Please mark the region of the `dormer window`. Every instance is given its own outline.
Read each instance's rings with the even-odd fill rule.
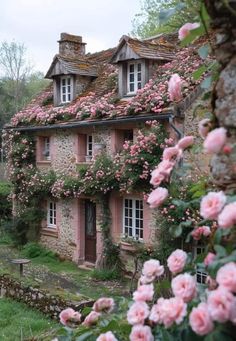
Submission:
[[[61,103],[66,103],[71,102],[72,98],[72,90],[73,92],[72,86],[73,88],[72,78],[69,76],[64,76],[62,77],[61,78],[61,82],[60,86],[61,94]]]
[[[131,62],[129,63],[128,63],[127,82],[127,94],[134,94],[138,91],[137,90],[142,88],[142,65],[141,63],[137,63]]]

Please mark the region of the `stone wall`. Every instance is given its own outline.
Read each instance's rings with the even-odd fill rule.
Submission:
[[[6,275],[0,275],[0,283],[1,297],[5,296],[24,303],[28,305],[29,307],[34,308],[49,316],[54,319],[58,319],[61,311],[69,307],[77,311],[81,311],[84,307],[93,305],[94,301],[91,300],[75,301],[64,300],[64,299],[57,295],[52,295],[42,290],[31,287],[27,287],[23,286],[21,282],[16,281]]]

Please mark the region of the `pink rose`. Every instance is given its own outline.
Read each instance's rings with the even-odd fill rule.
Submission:
[[[199,27],[201,25],[198,23],[187,23],[185,24],[180,28],[178,32],[178,37],[180,41],[181,39],[181,41],[189,35],[190,31]]]
[[[153,298],[154,293],[154,289],[153,284],[149,284],[147,285],[140,285],[137,289],[133,294],[133,300],[136,301],[151,301]]]
[[[151,176],[150,184],[151,184],[155,187],[159,186],[160,185],[162,181],[164,181],[166,177],[165,176],[163,173],[162,174],[158,168],[156,168],[156,169],[152,171]]]
[[[232,262],[226,264],[219,269],[217,273],[216,280],[219,285],[232,292],[236,293],[236,263]]]
[[[151,278],[153,280],[157,277],[162,276],[164,272],[164,268],[160,263],[159,261],[154,259],[151,259],[147,261],[143,264],[142,272],[143,276],[147,278]]]
[[[101,315],[101,314],[95,311],[91,311],[86,317],[83,323],[83,325],[87,326],[88,327],[89,327],[97,323],[99,318]]]
[[[204,139],[205,139],[209,132],[211,127],[211,120],[207,118],[205,119],[204,119],[199,122],[198,129],[199,135]]]
[[[133,327],[131,333],[129,337],[130,341],[154,341],[154,338],[151,332],[151,328],[150,327],[145,325],[146,326],[140,325],[136,325],[134,326]]]
[[[223,287],[219,287],[215,290],[210,292],[208,296],[207,302],[209,311],[210,314],[212,319],[221,323],[223,323],[230,319],[231,309],[232,311],[232,305],[235,303],[233,294],[224,288]]]
[[[208,226],[200,226],[202,227],[198,227],[194,229],[191,233],[192,237],[196,240],[200,240],[202,236],[208,237],[211,233],[210,227]]]
[[[67,325],[68,322],[80,322],[81,318],[81,314],[75,311],[71,308],[68,308],[64,310],[59,314],[60,320],[60,321],[63,325]]]
[[[167,199],[168,195],[168,191],[167,189],[162,187],[158,187],[158,188],[152,191],[149,195],[147,202],[150,206],[150,208],[155,208],[159,206]]]
[[[173,293],[176,297],[180,297],[182,298],[184,302],[188,302],[192,300],[196,295],[196,282],[195,278],[187,273],[185,273],[179,275],[172,279],[171,286]]]
[[[105,333],[100,335],[96,340],[97,341],[118,341],[114,335],[111,331],[109,331]]]
[[[234,301],[231,307],[230,314],[230,320],[232,323],[236,325],[236,298],[234,295]]]
[[[186,136],[184,137],[178,141],[177,146],[179,148],[183,150],[193,145],[194,141],[194,136]]]
[[[164,149],[163,154],[163,160],[165,160],[172,161],[173,163],[173,159],[178,159],[182,156],[182,152],[179,148],[175,146],[176,147],[169,147]]]
[[[225,206],[221,213],[219,214],[218,219],[218,223],[220,228],[229,228],[236,224],[236,201]]]
[[[223,208],[225,204],[227,199],[223,192],[222,191],[220,192],[210,192],[205,196],[202,198],[200,206],[200,213],[203,218],[215,220],[216,219]]]
[[[203,144],[205,152],[208,153],[219,153],[222,149],[226,143],[227,135],[227,130],[224,128],[217,128],[208,133],[208,134]]]
[[[210,252],[209,252],[205,258],[204,261],[205,266],[209,266],[214,260],[216,256],[214,253]]]
[[[175,162],[172,162],[168,160],[163,160],[158,166],[155,170],[152,171],[151,176],[151,180],[150,182],[154,187],[159,186],[162,181],[168,181],[169,177],[170,174],[175,164]]]
[[[158,299],[159,303],[153,305],[149,316],[149,320],[156,324],[158,323],[162,323],[161,314],[161,304],[162,304],[164,299],[162,298]]]
[[[149,308],[148,306],[145,302],[139,301],[137,302],[136,302],[130,307],[128,311],[127,316],[128,323],[132,325],[139,324],[144,324],[145,319],[148,317],[149,313]]]
[[[114,306],[114,300],[112,298],[108,298],[104,297],[99,299],[94,303],[93,307],[93,311],[94,310],[97,312],[105,311],[106,312],[111,312],[113,310]]]
[[[182,97],[181,90],[181,85],[182,81],[179,75],[177,74],[173,74],[170,79],[168,83],[168,90],[169,96],[171,101],[180,101]]]
[[[214,325],[208,310],[208,307],[206,303],[200,303],[197,307],[193,308],[189,316],[189,322],[191,327],[196,334],[201,335],[205,335],[209,333],[214,329]]]
[[[177,249],[169,256],[167,260],[167,264],[169,269],[172,273],[177,273],[181,272],[184,268],[186,263],[187,257],[187,253],[180,249]]]
[[[159,305],[160,315],[160,321],[166,326],[164,327],[169,327],[175,322],[176,324],[180,324],[183,320],[187,313],[187,307],[186,303],[184,303],[183,299],[179,297],[172,297],[174,298],[166,299],[161,298],[157,300],[157,305]]]

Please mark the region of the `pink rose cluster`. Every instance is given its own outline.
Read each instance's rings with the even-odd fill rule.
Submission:
[[[211,232],[211,230],[209,226],[202,226],[195,228],[192,232],[191,234],[194,240],[200,240],[202,236],[206,237],[210,236]]]
[[[171,147],[167,147],[163,152],[163,159],[156,168],[152,171],[150,183],[157,188],[152,191],[149,195],[147,201],[151,208],[155,208],[161,205],[168,197],[168,190],[162,187],[158,187],[163,181],[168,182],[172,171],[178,161],[182,156],[184,150],[192,145],[194,141],[194,136],[186,136],[179,140],[176,146]]]
[[[180,28],[178,32],[178,37],[180,41],[181,39],[181,41],[187,37],[190,33],[190,31],[199,27],[201,25],[198,23],[187,23],[185,24]]]

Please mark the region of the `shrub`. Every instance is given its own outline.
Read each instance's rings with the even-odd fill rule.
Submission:
[[[102,281],[113,280],[120,279],[120,272],[115,269],[103,269],[97,270],[99,269],[94,269],[91,275],[94,278]]]
[[[22,252],[25,257],[32,258],[36,258],[38,257],[43,258],[47,258],[51,260],[58,260],[54,252],[51,251],[46,249],[46,248],[39,244],[34,242],[30,242],[25,245],[24,246]]]
[[[11,191],[11,184],[7,182],[3,181],[0,181],[0,218],[1,222],[3,219],[9,219],[11,215],[12,208],[12,204],[9,200],[8,202],[8,196],[10,195]]]

